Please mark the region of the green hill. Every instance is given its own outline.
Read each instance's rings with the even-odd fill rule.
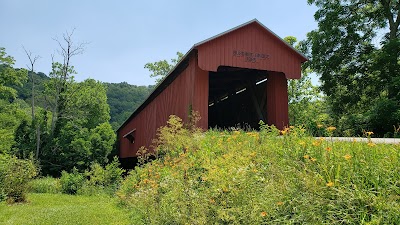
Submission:
[[[104,83],[107,87],[107,101],[110,107],[110,113],[111,117],[110,122],[114,129],[117,129],[146,98],[149,95],[153,88],[151,85],[147,86],[142,86],[132,85],[125,82],[120,83]],[[34,73],[35,89],[35,96],[36,105],[45,108],[46,106],[46,100],[44,94],[44,88],[45,82],[50,79],[47,75],[41,72],[37,72],[39,73]],[[31,91],[32,85],[30,74],[27,82],[22,86],[17,86],[13,87],[18,91],[18,98],[23,100],[30,104],[32,95]]]

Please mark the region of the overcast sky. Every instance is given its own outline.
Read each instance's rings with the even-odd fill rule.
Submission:
[[[282,38],[290,35],[296,37],[300,40],[305,39],[307,32],[317,28],[313,17],[316,7],[307,5],[307,0],[254,0],[250,1],[238,0],[203,0],[193,1],[187,0],[153,1],[149,0],[145,1],[66,0],[62,1],[48,0],[0,0],[0,26],[2,30],[0,36],[0,47],[5,47],[7,53],[15,58],[17,67],[25,67],[28,61],[21,45],[35,54],[43,57],[36,63],[36,71],[48,74],[51,69],[51,54],[57,53],[57,44],[52,38],[62,37],[62,34],[75,28],[73,39],[76,43],[83,42],[89,42],[83,54],[73,58],[72,63],[78,73],[75,77],[78,82],[90,77],[100,81],[117,83],[125,81],[131,84],[142,85],[154,84],[154,79],[149,78],[149,71],[143,68],[146,63],[175,57],[177,51],[185,53],[196,43],[253,19],[257,19]]]

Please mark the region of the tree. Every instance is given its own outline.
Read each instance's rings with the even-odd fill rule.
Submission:
[[[17,92],[13,86],[20,85],[27,79],[27,71],[23,69],[18,69],[12,68],[15,62],[14,58],[6,54],[5,49],[0,47],[0,153],[10,153],[11,148],[15,142],[14,141],[14,133],[17,128],[21,122],[26,119],[26,115],[24,109],[26,106],[23,101],[18,101],[18,99],[15,99],[17,95]]]
[[[327,1],[323,0],[308,0],[308,4],[314,4],[319,8],[314,16],[318,24],[318,29],[311,31],[308,35],[308,45],[310,50],[311,66],[312,70],[320,74],[321,86],[322,91],[327,95],[329,104],[336,122],[341,124],[348,115],[362,113],[365,120],[365,129],[374,129],[370,115],[384,115],[388,117],[393,117],[399,109],[400,70],[398,61],[400,50],[399,34],[400,14],[400,2],[388,0],[356,0],[352,1],[344,0]],[[386,107],[378,107],[381,101],[390,100],[395,105],[396,110],[389,112],[374,113],[370,110],[380,110]],[[379,30],[383,30],[387,33],[382,40],[380,46],[374,45]],[[383,135],[393,129],[392,125],[378,131],[379,135]],[[393,118],[392,122],[399,123],[399,119]]]
[[[27,77],[27,71],[23,69],[21,69],[17,70],[13,68],[15,61],[13,57],[7,55],[5,51],[5,48],[1,47],[0,48],[0,99],[13,99],[16,97],[17,93],[15,89],[10,86],[15,85],[22,85],[23,82],[26,81]]]
[[[66,95],[68,97],[63,115],[66,118],[65,123],[61,124],[49,143],[49,145],[43,155],[42,161],[44,172],[54,175],[58,175],[63,170],[70,171],[74,166],[82,171],[88,168],[91,163],[95,161],[102,164],[106,163],[108,154],[111,152],[116,136],[109,122],[110,116],[109,114],[110,110],[107,101],[106,90],[105,85],[92,79],[88,79],[80,83],[70,82]]]
[[[114,130],[118,129],[121,124],[134,112],[146,98],[150,94],[154,87],[152,86],[141,86],[131,85],[125,82],[120,83],[106,83],[107,87],[107,101],[110,106],[110,114],[111,118],[110,122]]]
[[[315,127],[317,123],[322,123],[326,116],[324,110],[326,109],[323,107],[324,103],[318,89],[318,87],[313,85],[309,76],[311,71],[307,64],[302,65],[302,75],[300,79],[292,79],[288,81],[288,92],[289,114],[289,121],[291,125],[306,125],[310,128]],[[300,51],[302,51],[302,42],[297,42],[297,38],[292,36],[288,36],[283,39],[288,43]]]
[[[151,72],[150,77],[155,77],[157,78],[156,81],[157,84],[161,82],[164,78],[184,56],[181,52],[177,52],[177,58],[171,59],[170,62],[171,60],[170,64],[167,60],[162,60],[152,63],[146,63],[144,67],[145,68],[149,70]]]
[[[37,160],[38,159],[40,150],[40,126],[36,123],[35,114],[35,93],[34,66],[36,62],[36,61],[41,57],[37,55],[36,56],[32,56],[32,52],[28,51],[27,51],[24,46],[23,48],[30,62],[30,65],[27,65],[28,68],[30,72],[32,85],[31,92],[31,110],[32,124],[35,128],[36,140],[36,152],[35,156]]]
[[[15,132],[20,125],[22,121],[29,121],[29,117],[28,114],[29,110],[29,106],[24,101],[17,99],[10,103],[8,100],[0,99],[0,154],[8,153],[12,153],[11,147],[16,144],[15,139]]]
[[[75,44],[72,38],[75,30],[72,30],[72,32],[66,32],[63,36],[62,41],[55,37],[54,40],[58,43],[60,50],[57,52],[61,55],[63,62],[61,63],[56,62],[55,63],[53,59],[52,68],[52,72],[50,73],[50,77],[53,78],[52,81],[54,97],[54,103],[52,111],[52,119],[51,134],[54,135],[54,132],[58,132],[60,127],[64,124],[66,119],[64,116],[64,112],[66,108],[66,102],[68,98],[66,95],[69,83],[74,79],[72,75],[76,73],[74,69],[71,65],[71,59],[75,56],[83,53],[85,45],[88,44],[83,42],[76,45]]]

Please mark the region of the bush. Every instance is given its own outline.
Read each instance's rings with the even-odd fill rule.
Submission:
[[[2,155],[0,153],[0,200],[6,200],[11,203],[16,202],[22,202],[26,200],[25,195],[28,189],[28,184],[31,179],[37,175],[37,169],[33,161],[34,160],[26,160],[18,159],[14,156]]]
[[[117,189],[122,181],[123,180],[122,175],[125,171],[119,167],[119,163],[117,158],[114,158],[113,162],[103,167],[98,163],[94,163],[90,166],[90,170],[80,174],[76,168],[73,169],[72,173],[68,173],[63,171],[60,179],[61,187],[63,193],[72,194],[93,195],[105,193],[108,194],[114,194]]]
[[[91,195],[95,194],[97,189],[100,192],[104,191],[109,194],[113,194],[119,186],[123,179],[122,175],[125,171],[119,167],[119,160],[115,157],[112,163],[106,165],[104,169],[100,164],[96,163],[92,164],[89,171],[85,172],[88,179],[85,183],[80,194],[87,194]]]
[[[122,175],[124,171],[123,169],[119,168],[119,162],[117,158],[114,158],[113,162],[107,165],[106,165],[104,169],[100,164],[96,163],[92,164],[90,168],[90,171],[86,172],[86,173],[89,178],[89,182],[91,185],[98,186],[102,186],[106,187],[118,185],[123,179],[122,180]]]
[[[71,173],[65,172],[67,171],[62,171],[60,180],[62,191],[63,193],[68,194],[76,194],[80,188],[84,185],[85,179],[84,175],[83,174],[78,172],[78,170],[74,167]]]
[[[59,179],[50,177],[41,177],[43,178],[39,178],[32,180],[29,184],[29,191],[35,193],[49,193],[54,194],[63,192],[62,191],[61,184]]]

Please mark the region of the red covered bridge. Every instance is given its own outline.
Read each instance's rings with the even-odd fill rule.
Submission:
[[[287,79],[299,79],[301,75],[301,64],[307,60],[305,56],[298,52],[257,20],[253,20],[194,45],[176,66],[156,88],[143,103],[124,123],[118,130],[119,154],[122,164],[126,164],[128,160],[136,157],[137,150],[142,146],[149,147],[156,134],[157,128],[165,125],[170,115],[176,115],[187,122],[190,110],[199,111],[201,119],[197,125],[204,129],[211,127],[230,127],[239,125],[257,128],[258,122],[262,120],[281,129],[288,124],[288,106]]]

